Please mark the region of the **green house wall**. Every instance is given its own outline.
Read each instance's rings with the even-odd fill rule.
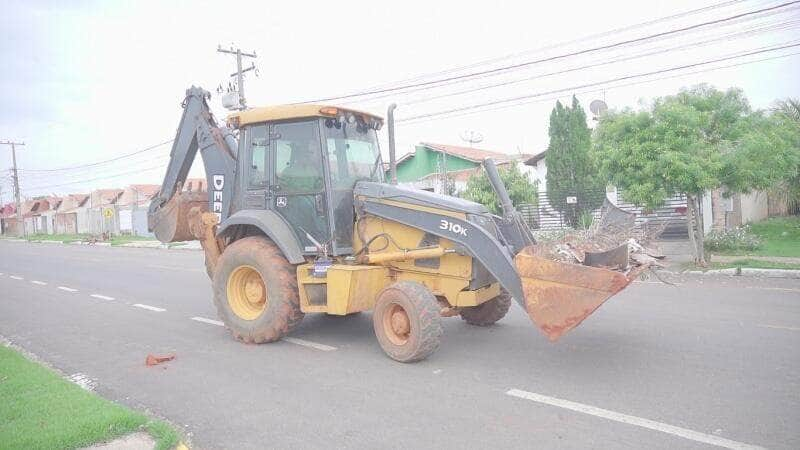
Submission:
[[[397,166],[397,177],[399,182],[410,182],[418,180],[429,174],[436,173],[445,155],[439,151],[435,151],[423,145],[416,145],[414,156],[400,162]],[[453,171],[474,168],[480,164],[462,158],[457,156],[448,154],[446,157],[446,166],[448,171]]]

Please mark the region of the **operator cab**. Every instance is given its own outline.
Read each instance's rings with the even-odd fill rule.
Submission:
[[[304,254],[315,255],[319,253],[318,246],[326,246],[333,255],[351,255],[354,223],[353,190],[357,181],[384,182],[384,173],[376,131],[382,127],[382,119],[366,113],[339,108],[315,105],[286,105],[252,109],[229,115],[227,122],[230,127],[239,129],[238,165],[241,197],[233,209],[271,209],[284,218],[301,245]]]

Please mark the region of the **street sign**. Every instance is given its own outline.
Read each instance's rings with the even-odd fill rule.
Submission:
[[[105,208],[103,211],[103,216],[107,219],[109,219],[113,217],[114,213],[113,209],[111,208]]]
[[[576,204],[577,202],[577,197],[575,196],[567,196],[566,199],[566,203],[569,204]]]

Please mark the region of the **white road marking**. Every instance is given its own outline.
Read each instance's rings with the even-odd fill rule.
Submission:
[[[166,309],[152,306],[143,304],[140,304],[136,303],[138,304],[133,304],[132,306],[140,308],[157,312],[162,312],[166,311]]]
[[[224,323],[220,321],[206,318],[202,317],[192,317],[191,320],[192,320],[218,326],[224,326]]]
[[[289,337],[285,337],[281,340],[291,343],[312,348],[323,351],[333,351],[338,349],[335,347],[331,346],[301,339]]]
[[[24,278],[19,276],[11,275],[10,278],[16,280],[24,280]]]
[[[47,285],[47,283],[42,281],[34,280],[32,280],[31,283],[39,285]]]
[[[777,329],[795,331],[800,331],[800,327],[785,326],[777,325],[761,324],[757,324],[756,326],[764,328]]]
[[[88,391],[92,391],[95,389],[97,382],[93,379],[84,374],[80,373],[76,373],[69,376],[69,380]]]
[[[79,290],[71,288],[63,286],[58,286],[58,289],[69,292],[76,292]]]
[[[103,300],[114,300],[114,297],[104,296],[106,295],[94,294],[90,294],[91,297]]]
[[[662,432],[698,442],[731,449],[763,449],[763,447],[756,446],[719,437],[667,424],[633,416],[574,402],[516,389],[511,389],[505,393],[512,396],[595,416],[627,424]]]

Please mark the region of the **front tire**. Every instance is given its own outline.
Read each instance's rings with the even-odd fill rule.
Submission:
[[[214,300],[219,316],[232,333],[235,338],[247,343],[260,343],[276,341],[290,332],[302,319],[304,315],[300,309],[299,297],[295,267],[283,255],[278,247],[270,240],[261,236],[251,236],[235,241],[225,249],[219,260],[213,279]]]
[[[400,362],[415,362],[426,358],[439,347],[443,330],[441,322],[440,307],[435,297],[426,287],[419,283],[408,281],[399,281],[385,288],[379,293],[373,313],[373,323],[375,334],[384,352],[393,359]]]
[[[468,307],[460,309],[460,314],[463,320],[472,325],[479,326],[488,326],[494,324],[505,316],[510,309],[512,297],[504,289],[498,296],[479,305],[474,307]]]

